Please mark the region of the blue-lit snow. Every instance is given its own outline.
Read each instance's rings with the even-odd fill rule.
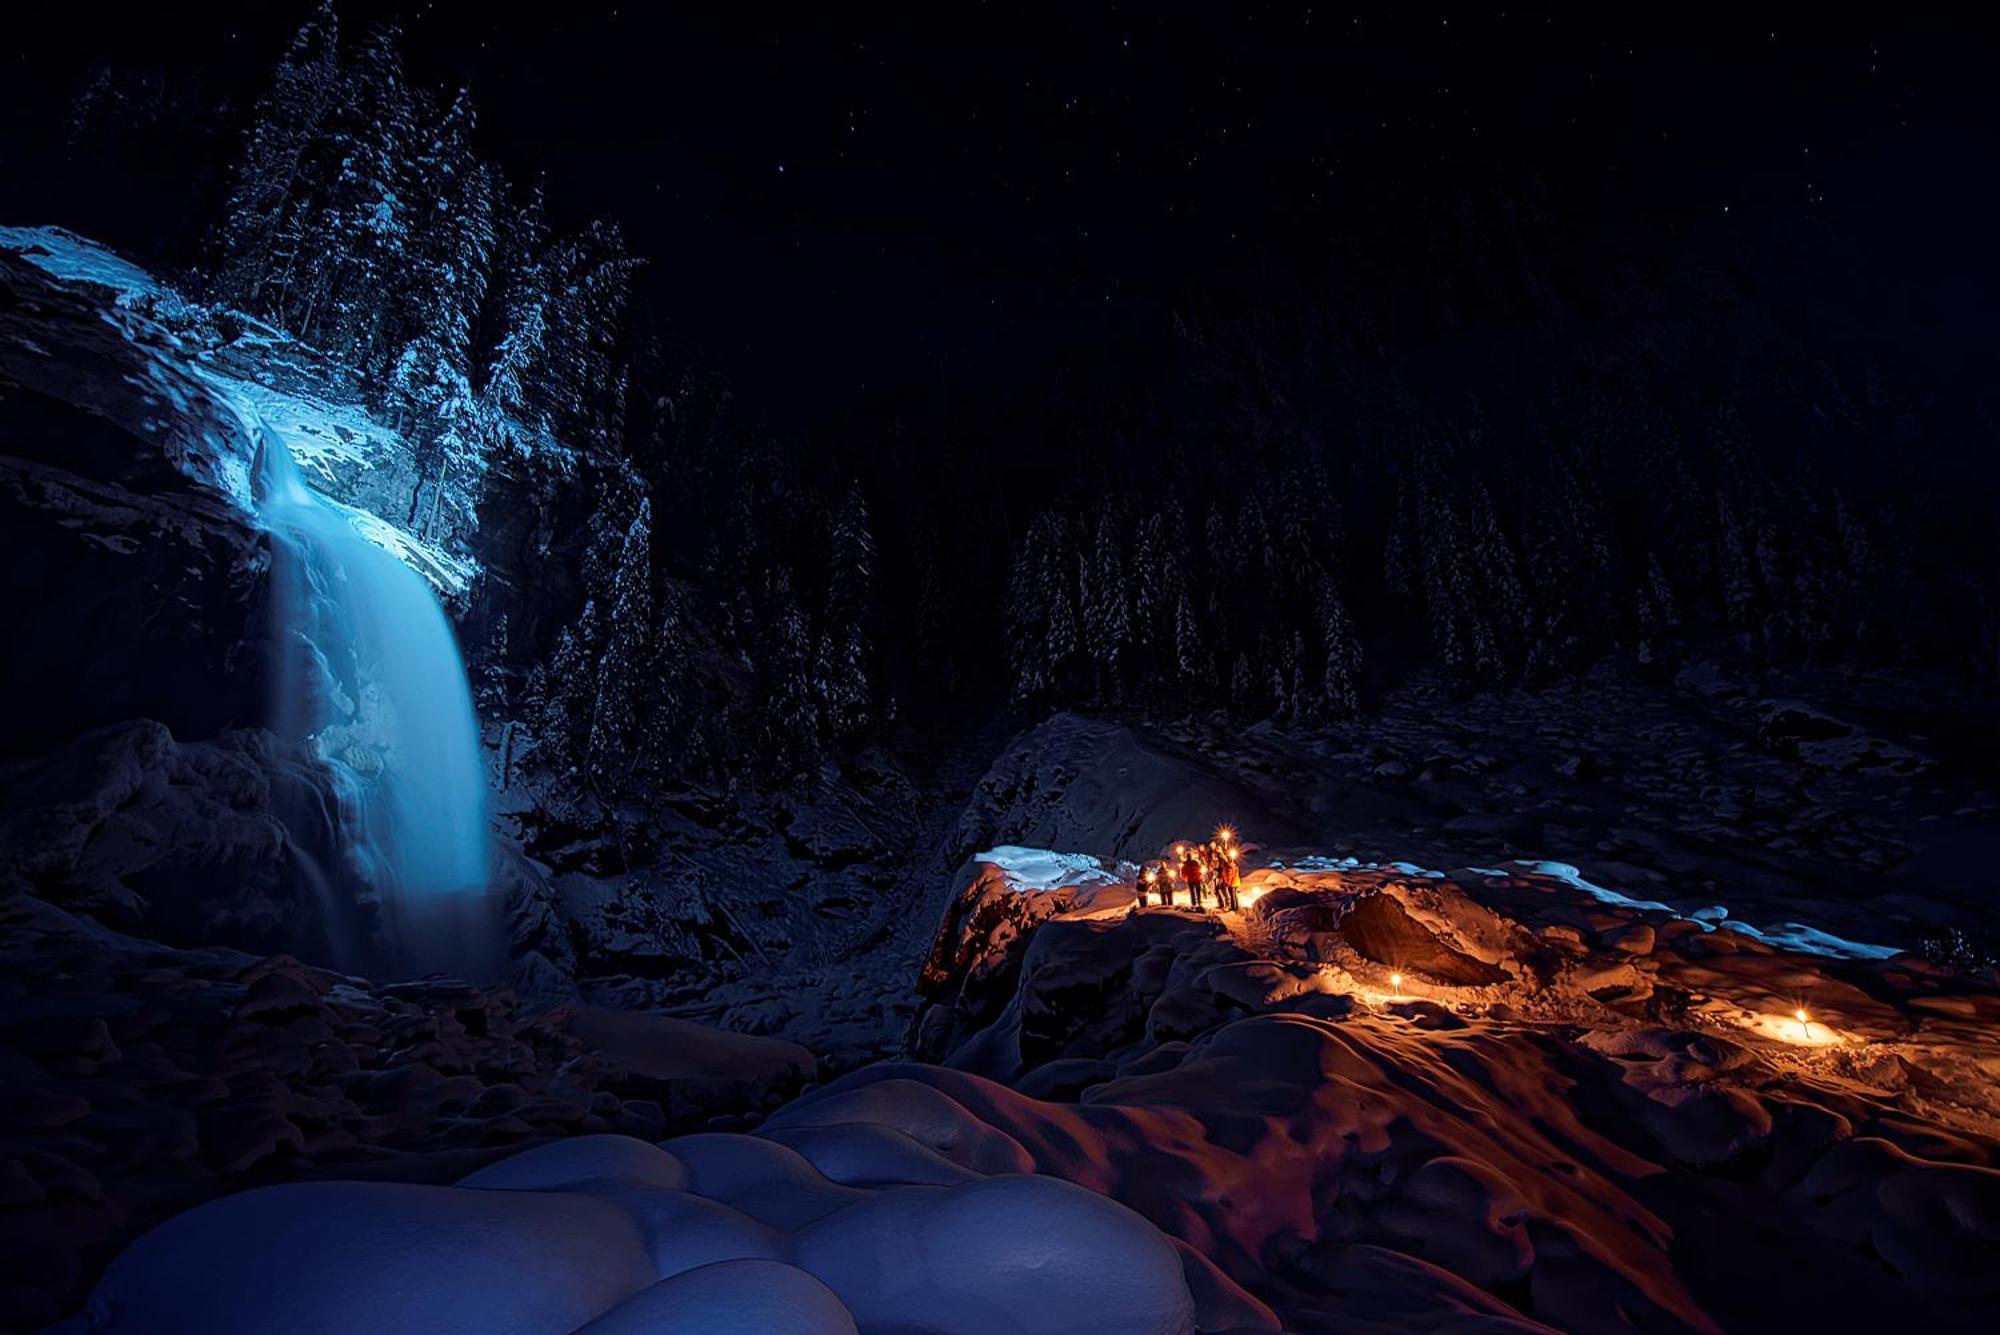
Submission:
[[[152,275],[95,242],[60,227],[0,227],[0,248],[15,252],[52,275],[70,282],[87,282],[113,290],[122,305],[137,297],[158,297],[174,295]]]
[[[1514,865],[1572,886],[1609,905],[1665,913],[1712,930],[1726,919],[1731,929],[1784,950],[1850,960],[1887,959],[1899,953],[1895,947],[1852,941],[1799,922],[1784,922],[1761,928],[1730,917],[1726,906],[1707,906],[1685,914],[1672,906],[1656,900],[1637,899],[1588,881],[1573,864],[1547,860],[1517,860]],[[1516,874],[1502,869],[1476,867],[1467,869],[1476,874],[1500,877]]]
[[[1069,1330],[1184,1335],[1196,1330],[1196,1303],[1174,1243],[1153,1223],[1107,1194],[1049,1174],[979,1165],[976,1145],[1012,1140],[926,1085],[890,1080],[794,1103],[767,1123],[770,1134],[697,1133],[655,1144],[615,1135],[587,1135],[523,1150],[449,1186],[387,1181],[312,1181],[268,1185],[203,1203],[152,1228],[109,1265],[75,1328],[117,1335],[175,1332],[422,1332],[426,1335],[573,1332],[577,1335],[853,1335],[854,1331],[1002,1335]]]
[[[1063,852],[1015,845],[1002,845],[975,855],[974,861],[991,864],[1000,868],[1012,889],[1030,891],[1119,883],[1122,878],[1116,871],[1107,868],[1102,860],[1088,854]]]
[[[1403,875],[1430,879],[1442,879],[1446,873],[1431,869],[1427,869],[1406,861],[1366,862],[1352,856],[1335,858],[1318,855],[1307,855],[1288,863],[1273,859],[1268,865],[1274,869],[1304,872],[1347,871],[1361,870],[1368,871],[1393,870]]]
[[[1662,901],[1635,898],[1586,880],[1575,865],[1553,860],[1517,860],[1513,866],[1566,884],[1607,905],[1673,915],[1712,930],[1726,918],[1731,929],[1784,950],[1850,960],[1887,959],[1900,952],[1893,947],[1850,940],[1800,922],[1783,922],[1760,928],[1730,917],[1727,908],[1716,904],[1685,913]],[[1126,878],[1126,869],[1108,869],[1102,860],[1090,855],[1008,845],[977,854],[975,860],[999,866],[1013,889],[1038,890],[1117,883]],[[1408,877],[1443,880],[1448,873],[1402,860],[1374,862],[1351,856],[1335,857],[1313,854],[1286,861],[1274,858],[1266,864],[1272,869],[1298,872],[1391,871]],[[1471,867],[1466,871],[1481,876],[1506,877],[1520,874],[1503,868]]]
[[[273,434],[284,442],[294,463],[328,506],[343,514],[356,532],[413,569],[447,597],[465,594],[479,570],[473,561],[426,542],[370,510],[343,505],[324,494],[340,480],[409,456],[413,448],[397,433],[374,421],[362,403],[332,401],[302,389],[278,387],[224,373],[192,349],[175,365],[193,374],[244,423],[246,440]],[[58,227],[0,227],[0,248],[14,252],[56,278],[109,288],[123,307],[143,298],[157,304],[188,305],[171,287],[93,241]],[[253,461],[222,435],[209,435],[213,472],[209,480],[246,510],[257,511],[251,474]],[[182,411],[190,408],[182,382],[163,371],[151,376],[148,388]],[[283,336],[268,330],[268,335],[248,334],[248,340],[281,341]]]

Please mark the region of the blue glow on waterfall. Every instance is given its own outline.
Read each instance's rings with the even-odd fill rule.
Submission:
[[[332,949],[345,963],[414,972],[437,968],[474,972],[491,926],[486,778],[465,666],[451,627],[431,586],[414,570],[358,531],[348,512],[308,488],[284,442],[274,433],[262,430],[254,472],[257,507],[276,539],[279,630],[285,641],[278,678],[278,725],[285,734],[309,739],[336,779],[349,878],[373,892],[373,914],[356,914],[349,905],[328,905]]]

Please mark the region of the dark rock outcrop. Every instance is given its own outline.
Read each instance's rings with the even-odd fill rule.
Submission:
[[[34,1327],[72,1309],[101,1266],[138,1232],[194,1203],[259,1183],[325,1176],[448,1182],[487,1159],[538,1139],[603,1130],[646,1136],[755,1121],[814,1077],[812,1056],[793,1045],[718,1033],[660,1017],[606,1014],[566,1007],[526,1010],[509,990],[437,979],[379,986],[280,957],[213,948],[178,950],[123,935],[27,893],[0,890],[0,1329]]]

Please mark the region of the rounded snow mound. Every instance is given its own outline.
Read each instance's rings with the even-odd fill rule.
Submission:
[[[365,1182],[307,1182],[248,1191],[194,1208],[145,1234],[108,1269],[77,1326],[105,1333],[424,1332],[428,1335],[534,1335],[753,1331],[784,1335],[853,1335],[862,1330],[971,1335],[1110,1331],[1181,1335],[1197,1329],[1197,1311],[1179,1250],[1155,1225],[1108,1197],[1055,1177],[992,1170],[994,1157],[945,1125],[934,1098],[908,1108],[878,1085],[868,1111],[818,1126],[803,1118],[768,1135],[696,1134],[654,1145],[624,1136],[589,1136],[548,1144],[502,1160],[450,1186]]]

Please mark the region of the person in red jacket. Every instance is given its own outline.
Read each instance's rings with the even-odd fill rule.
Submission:
[[[1198,908],[1204,907],[1202,895],[1203,869],[1198,850],[1189,847],[1185,852],[1181,868],[1182,879],[1188,890],[1191,906]]]
[[[1240,873],[1237,850],[1232,847],[1224,850],[1219,869],[1219,899],[1226,910],[1233,912],[1239,908]]]

